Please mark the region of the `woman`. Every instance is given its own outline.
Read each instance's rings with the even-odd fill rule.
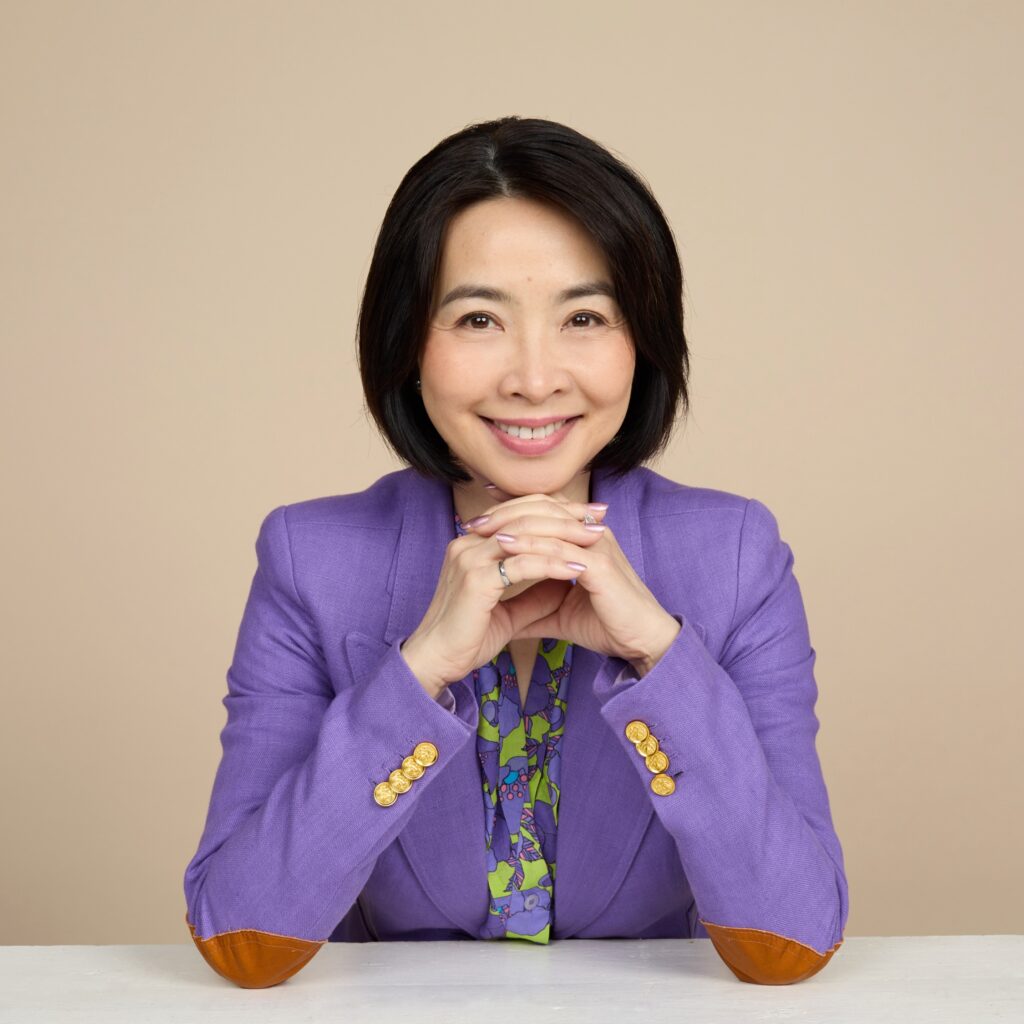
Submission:
[[[185,874],[186,922],[207,963],[241,987],[267,987],[294,975],[328,941],[518,938],[538,943],[568,937],[707,937],[738,979],[769,984],[796,982],[821,970],[841,943],[849,907],[847,881],[816,748],[814,657],[792,555],[770,510],[758,500],[673,482],[641,465],[666,446],[680,405],[687,408],[687,347],[682,324],[682,274],[670,227],[641,179],[599,144],[555,122],[513,117],[473,126],[444,140],[407,172],[381,225],[360,312],[359,363],[369,411],[407,468],[386,474],[365,491],[279,506],[264,519],[256,544],[258,563],[228,674],[223,750],[204,832]]]

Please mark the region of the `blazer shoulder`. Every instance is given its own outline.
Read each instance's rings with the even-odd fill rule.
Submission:
[[[738,513],[742,519],[750,499],[746,496],[724,490],[686,484],[673,480],[646,467],[641,467],[639,471],[639,490],[638,494],[641,518],[648,518],[692,513],[717,512]]]
[[[316,524],[382,528],[381,513],[386,510],[400,511],[405,477],[409,470],[400,470],[385,475],[360,491],[311,498],[285,504],[274,509],[270,514],[278,513],[284,515],[290,529]]]
[[[737,550],[737,558],[786,557],[790,549],[781,534],[779,520],[771,508],[758,498],[720,489],[682,484],[645,468],[640,478],[640,489],[638,493],[639,514],[641,519],[669,520],[677,516],[694,514],[696,518],[690,521],[702,545],[717,540]]]
[[[282,581],[318,621],[323,614],[337,620],[337,601],[345,599],[349,613],[358,607],[360,614],[379,609],[384,591],[390,588],[398,547],[396,543],[411,481],[404,474],[413,470],[402,470],[386,474],[361,491],[319,497],[278,505],[265,516],[256,545],[259,561],[267,573]],[[370,632],[373,624],[360,626],[361,619],[354,615],[355,627]]]

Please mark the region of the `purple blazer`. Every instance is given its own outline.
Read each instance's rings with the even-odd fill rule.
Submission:
[[[475,939],[488,910],[480,768],[474,745],[479,715],[471,674],[451,685],[453,711],[427,695],[398,648],[418,626],[432,597],[455,520],[451,487],[408,468],[387,474],[363,491],[278,506],[263,520],[256,543],[257,564],[227,678],[226,723],[204,831],[185,873],[186,922],[197,947],[212,969],[242,987],[274,986],[297,972],[328,941]],[[761,502],[718,490],[682,485],[642,466],[617,480],[601,469],[591,472],[591,499],[610,503],[604,520],[636,572],[682,628],[669,650],[642,680],[623,659],[575,647],[563,742],[552,938],[709,938],[735,977],[756,983],[792,983],[820,971],[841,943],[848,914],[848,886],[817,751],[815,659],[792,555],[770,510]],[[437,760],[388,807],[376,802],[373,789],[423,743],[436,747]],[[665,796],[651,790],[651,771],[625,728],[636,720],[645,724],[669,759],[675,789]]]

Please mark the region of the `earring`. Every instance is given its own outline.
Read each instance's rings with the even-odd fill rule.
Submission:
[[[421,390],[421,380],[419,379],[418,378],[416,384],[417,390]]]

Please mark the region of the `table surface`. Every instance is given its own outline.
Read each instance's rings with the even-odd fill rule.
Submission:
[[[762,986],[736,980],[706,939],[635,940],[631,939],[565,940],[542,945],[519,940],[356,943],[328,943],[294,977],[269,989],[243,989],[220,977],[207,965],[194,945],[0,946],[0,1024],[99,1022],[103,1024],[202,1021],[246,1022],[328,1021],[332,1024],[457,1022],[485,1018],[498,1006],[520,999],[531,1024],[636,1020],[655,1022],[813,1021],[904,1024],[950,1022],[1024,1021],[1024,935],[981,936],[848,937],[821,972],[793,985]]]

